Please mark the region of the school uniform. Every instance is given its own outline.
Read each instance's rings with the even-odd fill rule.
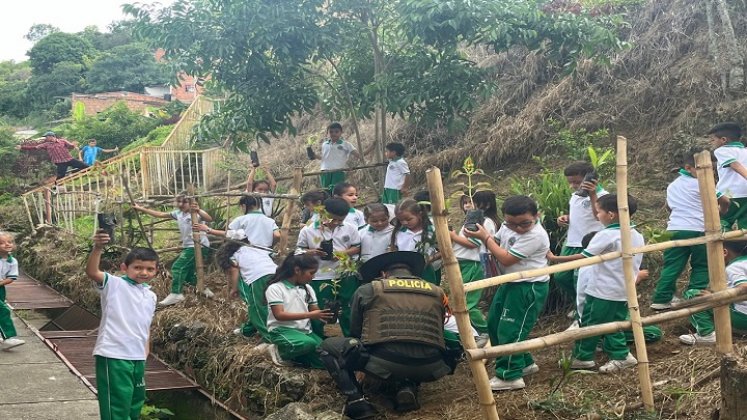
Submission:
[[[698,180],[685,170],[680,168],[679,175],[667,188],[667,204],[671,211],[667,227],[672,240],[690,239],[704,235],[704,218]],[[671,248],[664,251],[664,264],[653,296],[652,303],[657,304],[665,304],[671,302],[675,293],[677,280],[689,261],[691,266],[691,272],[687,289],[706,289],[709,283],[707,255],[705,244],[691,246]],[[721,197],[722,193],[717,193],[717,198]]]
[[[423,229],[416,232],[404,227],[400,228],[396,233],[395,240],[396,251],[412,251],[421,253],[427,261],[429,258],[438,253],[435,232],[432,221],[428,226],[427,240],[423,241]],[[437,260],[427,265],[421,275],[422,278],[431,283],[440,286],[441,280],[441,270],[442,260]]]
[[[730,231],[736,222],[739,229],[747,228],[747,180],[729,166],[736,161],[747,167],[747,150],[742,142],[731,142],[714,150],[714,154],[717,161],[718,182],[716,188],[723,193],[730,197],[731,204],[727,213],[721,216],[721,223],[723,228]]]
[[[349,332],[350,312],[350,300],[358,285],[358,279],[354,274],[341,277],[337,271],[340,261],[330,260],[322,260],[320,257],[316,257],[319,262],[319,267],[311,285],[319,299],[320,308],[325,309],[328,303],[335,300],[333,285],[333,279],[339,279],[339,289],[337,297],[340,301],[342,306],[339,321],[342,332],[347,336]],[[297,245],[297,252],[302,253],[309,249],[319,249],[322,241],[332,240],[333,251],[343,251],[352,247],[359,247],[361,242],[359,232],[356,226],[343,222],[332,230],[323,226],[318,219],[314,224],[303,227],[299,234]],[[314,333],[324,338],[324,324],[320,321],[312,321]]]
[[[402,156],[397,158],[390,160],[388,164],[385,178],[384,189],[381,198],[381,202],[384,204],[396,205],[401,198],[401,190],[403,187],[407,176],[410,172],[409,166]]]
[[[171,293],[177,294],[181,294],[184,283],[196,285],[197,279],[196,267],[194,251],[193,228],[191,213],[175,210],[170,213],[171,218],[177,221],[182,245],[182,250],[180,254],[171,266],[172,280]],[[200,232],[199,235],[203,260],[206,260],[209,256],[210,251],[209,247],[210,243],[205,232]],[[198,221],[202,219],[198,216]]]
[[[391,241],[391,237],[394,226],[388,225],[382,230],[378,231],[369,226],[368,224],[359,229],[361,244],[360,261],[363,263],[374,257],[382,254],[388,252]]]
[[[364,213],[356,208],[351,207],[344,221],[345,222],[357,227],[357,228],[361,228],[366,225]]]
[[[493,255],[488,250],[485,244],[481,242],[480,249],[480,258],[484,274],[486,278],[493,277],[500,274],[498,267],[497,261]],[[491,236],[495,236],[498,230],[495,222],[489,218],[486,217],[482,225]]]
[[[483,244],[479,239],[473,238],[466,238],[477,247],[469,248],[457,243],[453,243],[452,247],[455,256],[459,265],[463,283],[468,283],[483,279],[484,275],[483,267],[481,261],[480,251]],[[482,294],[482,290],[471,291],[466,293],[466,301],[471,323],[474,328],[483,333],[487,331],[487,321],[478,307],[479,302]],[[464,227],[462,227],[459,232],[459,236],[465,238]]]
[[[262,213],[266,216],[271,218],[273,212],[274,198],[268,197],[263,197],[261,200],[261,205]]]
[[[586,287],[586,300],[580,322],[582,327],[616,321],[624,321],[628,319],[626,283],[623,273],[623,262],[621,257],[594,265]],[[586,257],[591,257],[622,250],[621,242],[620,227],[618,223],[613,223],[597,233],[582,254]],[[624,332],[618,332],[603,336],[603,348],[612,360],[625,360],[629,353]],[[574,349],[574,357],[581,361],[588,361],[593,360],[596,347],[598,342],[602,337],[597,336],[576,341]],[[634,229],[631,229],[632,247],[638,247],[643,246],[645,242],[642,235]],[[643,256],[637,253],[633,258],[633,281],[637,277]]]
[[[333,143],[330,139],[326,139],[322,144],[322,152],[320,169],[323,171],[332,171],[320,174],[320,181],[322,189],[327,189],[331,192],[337,184],[345,181],[345,173],[341,170],[348,168],[347,163],[350,156],[356,149],[352,144],[341,138],[338,141]]]
[[[102,316],[94,349],[97,391],[101,418],[106,420],[139,419],[141,409],[145,401],[145,388],[144,375],[150,327],[155,312],[157,297],[146,283],[138,283],[126,276],[120,277],[105,273],[104,281],[100,289]]]
[[[583,237],[592,232],[601,231],[605,226],[594,217],[595,211],[590,196],[583,197],[574,193],[569,200],[569,220],[566,241],[561,250],[560,256],[567,256],[579,254],[583,251],[582,242]],[[553,274],[553,281],[566,293],[571,297],[575,296],[575,289],[573,271],[569,270]],[[609,193],[598,184],[596,191],[597,199]]]
[[[5,286],[0,286],[0,336],[3,340],[17,336],[17,332],[12,322],[11,311],[5,301],[6,297],[6,290]],[[0,280],[7,279],[17,280],[19,273],[18,262],[12,255],[8,255],[8,257],[4,259],[0,258]]]
[[[312,368],[324,368],[315,349],[322,343],[322,338],[313,332],[310,318],[290,321],[280,321],[275,318],[270,307],[277,305],[282,305],[285,312],[292,313],[303,313],[309,311],[309,306],[318,304],[314,289],[305,285],[296,285],[287,280],[269,285],[265,293],[265,297],[268,304],[268,311],[267,326],[270,341],[277,346],[281,357],[285,360],[291,360]]]
[[[726,268],[727,284],[727,288],[733,288],[738,286],[747,282],[747,256],[741,256],[729,262]],[[696,313],[690,316],[691,323],[696,330],[699,336],[705,336],[715,332],[713,309]],[[730,316],[732,327],[737,330],[747,331],[747,301],[731,303],[730,308]],[[701,290],[687,290],[683,295],[687,300],[698,296]]]
[[[544,306],[548,292],[549,275],[544,275],[504,284],[497,291],[488,314],[488,330],[491,341],[494,345],[513,343],[525,340],[534,326]],[[509,253],[519,259],[518,263],[508,266],[500,265],[501,272],[506,274],[546,267],[547,263],[546,255],[549,250],[549,236],[539,221],[529,232],[520,234],[505,226],[501,227],[494,237],[497,243]],[[495,369],[497,377],[508,382],[522,377],[522,369],[533,364],[534,360],[529,352],[497,357]]]

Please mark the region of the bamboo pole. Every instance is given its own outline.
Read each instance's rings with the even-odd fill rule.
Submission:
[[[194,228],[199,222],[198,210],[190,209],[191,219],[193,227],[193,236],[196,272],[197,276],[197,283],[196,285],[198,293],[202,293],[205,287],[204,270],[204,263],[201,250],[202,248],[200,241],[200,231]],[[194,186],[190,185],[189,188],[190,192],[193,193]],[[191,204],[195,198],[189,198]]]
[[[635,344],[638,367],[637,365],[641,394],[645,410],[650,412],[654,410],[653,388],[651,382],[648,357],[641,319],[639,304],[637,296],[633,263],[631,223],[628,199],[627,138],[618,135],[617,140],[617,169],[616,173],[617,189],[617,200],[621,239],[623,273],[625,280],[628,307]]]
[[[30,227],[33,233],[37,232],[36,231],[32,215],[26,196],[22,196],[26,213],[27,216],[30,224]]]
[[[432,167],[425,172],[432,205],[435,231],[445,270],[450,289],[450,306],[457,322],[461,341],[465,349],[477,349],[476,343],[472,331],[466,304],[466,300],[461,273],[453,250],[448,227],[447,217],[448,213],[445,207],[445,201],[441,173],[438,168]],[[473,375],[473,380],[477,389],[479,401],[483,409],[484,419],[499,420],[496,404],[489,382],[488,374],[485,365],[479,360],[470,360],[469,365]]]
[[[614,333],[632,328],[632,321],[618,321],[595,325],[556,333],[519,342],[479,349],[465,349],[468,359],[475,360],[490,359],[510,354],[522,353],[575,341],[586,338]],[[653,325],[676,320],[687,317],[695,313],[721,306],[725,307],[734,302],[743,301],[747,295],[747,289],[731,288],[726,290],[709,295],[708,299],[695,306],[660,313],[640,318],[642,325]]]
[[[720,215],[716,196],[715,183],[710,152],[704,151],[695,155],[697,176],[704,215],[705,225],[705,233],[710,234],[721,232]],[[720,240],[706,243],[707,251],[708,269],[711,291],[718,292],[727,289],[723,244]],[[728,354],[733,352],[731,320],[730,319],[730,308],[726,307],[714,308],[714,315],[717,351],[722,354]]]
[[[139,156],[140,160],[141,183],[142,191],[142,197],[147,199],[148,195],[149,195],[151,186],[150,185],[149,163],[148,160],[149,157],[146,153],[141,151]]]
[[[515,281],[523,279],[542,276],[583,267],[622,257],[622,252],[617,251],[596,256],[568,262],[557,264],[551,266],[502,275],[472,282],[464,285],[465,291],[468,292]],[[634,254],[654,252],[676,247],[690,246],[707,243],[711,241],[730,240],[744,240],[747,233],[747,229],[707,234],[701,237],[679,240],[675,240],[633,248],[631,251]]]
[[[154,249],[151,240],[150,240],[144,227],[138,211],[135,211],[136,218],[142,235],[147,244],[150,249]],[[129,186],[124,174],[122,174],[122,184],[132,207],[136,205],[133,197],[129,188]]]
[[[281,227],[281,237],[279,242],[278,251],[284,254],[288,245],[289,233],[292,221],[293,213],[295,210],[296,200],[291,200],[286,207],[283,215],[283,219]],[[303,175],[303,168],[299,166],[294,168],[293,173],[294,174],[290,194],[294,195],[298,195],[302,187]]]

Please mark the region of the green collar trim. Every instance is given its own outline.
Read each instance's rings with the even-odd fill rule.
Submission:
[[[613,223],[605,227],[605,229],[615,229],[619,230],[620,229],[620,225],[618,221],[617,223]],[[630,228],[635,228],[636,226],[635,224],[631,223],[630,226]]]
[[[135,286],[139,284],[146,285],[147,287],[148,283],[138,283],[126,275],[121,278],[123,279],[130,284]]]
[[[730,261],[727,265],[732,265],[732,264],[740,261],[744,261],[747,260],[747,255],[745,255],[737,257]]]
[[[293,283],[286,279],[287,280],[283,280],[282,283],[287,289],[292,289],[298,287],[302,287],[299,285],[297,285]]]
[[[340,145],[343,144],[344,140],[342,137],[337,141],[333,143],[331,139],[327,139],[326,142],[328,144],[336,144]]]
[[[253,210],[255,211],[251,211],[245,214],[262,214],[264,213],[260,210]]]
[[[745,146],[742,142],[736,141],[734,142],[730,142],[724,145],[723,147],[731,147],[744,148]]]
[[[356,213],[356,209],[353,207],[351,207],[348,212],[350,214],[354,214]]]
[[[683,168],[680,168],[678,172],[680,175],[691,178],[695,178],[694,176]]]
[[[6,259],[7,262],[9,263],[13,263],[15,260],[12,255],[12,254],[9,253]],[[0,258],[1,261],[3,259],[1,258]]]
[[[398,157],[391,159],[388,160],[391,162],[395,162],[401,160],[402,160],[403,157],[402,156],[398,156]]]

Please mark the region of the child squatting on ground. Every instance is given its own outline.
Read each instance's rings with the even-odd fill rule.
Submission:
[[[10,284],[18,278],[19,274],[19,268],[17,260],[11,254],[15,249],[14,237],[10,233],[0,231],[0,350],[7,350],[25,344],[25,341],[15,337],[17,333],[12,320],[11,311],[5,302],[6,296],[6,285]]]
[[[103,272],[99,268],[104,247],[109,241],[109,235],[100,231],[93,238],[94,246],[86,264],[86,273],[89,278],[99,284],[102,313],[96,344],[94,349],[97,392],[101,419],[106,420],[139,419],[141,409],[145,401],[145,383],[144,379],[145,363],[149,353],[150,326],[155,312],[157,298],[148,284],[157,274],[158,256],[153,250],[144,248],[133,248],[126,257],[119,269],[126,274],[122,277]]]

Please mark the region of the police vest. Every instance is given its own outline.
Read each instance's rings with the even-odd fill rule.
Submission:
[[[361,341],[365,344],[376,344],[392,342],[404,342],[419,343],[445,350],[443,330],[445,310],[443,302],[444,293],[441,288],[419,278],[387,278],[371,282],[373,290],[373,299],[366,309],[362,326]]]

